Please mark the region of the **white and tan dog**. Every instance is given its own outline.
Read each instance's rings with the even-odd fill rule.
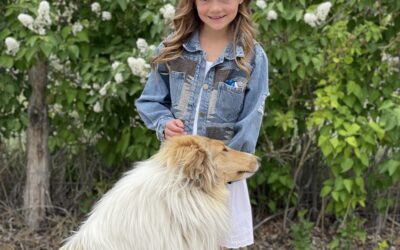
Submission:
[[[95,206],[89,217],[82,225],[65,243],[61,250],[213,250],[219,249],[221,241],[228,228],[228,191],[225,183],[239,180],[250,176],[258,169],[259,163],[256,156],[231,149],[225,146],[223,142],[198,136],[178,136],[166,141],[158,153],[146,161],[138,163],[135,168],[127,172],[122,179],[118,181],[112,189],[107,192]]]

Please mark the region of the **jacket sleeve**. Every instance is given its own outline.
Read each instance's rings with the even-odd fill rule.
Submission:
[[[231,140],[228,146],[241,151],[250,153],[254,153],[259,134],[264,112],[264,106],[266,98],[269,94],[268,79],[268,60],[264,51],[260,45],[256,44],[254,49],[255,53],[255,65],[253,68],[247,87],[245,95],[243,107],[234,128],[234,136]]]
[[[156,131],[157,138],[161,141],[165,140],[164,139],[164,131],[167,121],[174,119],[174,117],[171,111],[171,104],[169,86],[169,78],[167,70],[165,65],[161,64],[151,71],[149,78],[146,83],[143,91],[140,97],[135,101],[135,105],[141,118],[144,122],[145,126],[148,128]],[[162,49],[163,45],[161,44],[157,49],[157,53]]]

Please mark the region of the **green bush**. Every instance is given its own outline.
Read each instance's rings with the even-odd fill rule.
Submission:
[[[256,153],[263,157],[263,167],[250,183],[254,203],[259,207],[266,206],[271,212],[302,202],[306,191],[319,192],[318,206],[327,201],[326,212],[341,218],[348,218],[356,208],[365,208],[369,203],[382,211],[382,202],[367,199],[387,190],[400,181],[400,85],[399,81],[400,29],[400,2],[395,0],[375,1],[366,0],[332,1],[331,9],[322,17],[317,16],[321,1],[280,1],[270,0],[265,7],[253,1],[253,18],[259,30],[258,38],[268,55],[270,64],[270,95],[267,100],[266,113]],[[65,146],[73,152],[78,152],[87,145],[94,145],[110,165],[147,158],[157,150],[158,144],[153,133],[144,128],[133,105],[141,91],[149,69],[147,64],[154,47],[141,48],[139,37],[156,46],[171,29],[160,10],[167,2],[159,0],[135,0],[99,1],[100,11],[89,1],[53,1],[50,7],[52,23],[44,27],[46,33],[25,26],[17,19],[22,12],[36,18],[39,1],[6,1],[0,8],[0,88],[0,139],[10,138],[24,131],[27,125],[27,103],[31,90],[27,83],[27,69],[42,59],[49,63],[49,84],[46,94],[51,130],[49,145],[52,153]],[[129,65],[128,58],[143,58],[140,70]],[[7,38],[15,38],[20,47],[10,50],[5,42]]]

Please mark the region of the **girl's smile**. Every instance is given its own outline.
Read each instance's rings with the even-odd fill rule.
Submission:
[[[198,15],[201,20],[204,24],[204,28],[210,31],[226,31],[230,23],[236,18],[238,11],[239,4],[241,4],[243,0],[196,0],[195,3]]]

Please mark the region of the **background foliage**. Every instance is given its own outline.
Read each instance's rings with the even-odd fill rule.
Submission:
[[[285,221],[295,218],[296,212],[301,211],[299,226],[293,228],[294,238],[305,232],[301,226],[310,229],[309,219],[323,227],[327,217],[337,222],[337,237],[344,241],[332,241],[331,248],[346,247],[355,237],[363,240],[360,217],[383,219],[389,213],[399,216],[400,144],[400,83],[399,79],[400,33],[400,2],[395,0],[374,1],[366,0],[331,1],[332,7],[326,19],[313,27],[304,20],[304,14],[316,11],[321,1],[280,1],[270,0],[262,7],[258,1],[252,2],[253,18],[259,30],[258,38],[268,55],[270,64],[270,95],[267,101],[265,117],[256,153],[263,157],[263,166],[256,176],[249,180],[253,204],[259,214],[283,211]],[[46,93],[51,129],[49,145],[54,159],[61,154],[71,159],[79,155],[101,155],[104,161],[93,160],[85,163],[94,167],[91,174],[83,178],[81,169],[72,161],[63,164],[60,176],[60,165],[53,164],[52,178],[61,181],[51,187],[65,185],[61,197],[70,197],[72,189],[65,183],[74,183],[81,187],[91,183],[84,192],[74,193],[80,209],[87,212],[96,196],[105,191],[132,162],[147,158],[157,150],[158,144],[153,132],[144,128],[136,112],[133,104],[143,88],[143,78],[133,72],[128,62],[128,57],[143,58],[148,62],[152,54],[152,49],[141,50],[137,44],[139,38],[145,39],[149,45],[157,45],[170,31],[170,26],[160,10],[168,2],[161,0],[137,0],[99,1],[102,10],[112,14],[111,21],[92,10],[91,1],[55,1],[50,4],[52,23],[44,35],[40,35],[23,26],[18,17],[22,12],[36,17],[39,1],[2,1],[0,9],[0,140],[12,149],[14,139],[19,138],[27,126],[26,109],[31,90],[27,82],[27,70],[39,60],[47,60],[50,66],[49,85]],[[4,41],[8,36],[20,41],[20,47],[15,56],[9,55]],[[78,205],[59,201],[71,210]],[[78,21],[83,28],[79,31],[75,30]],[[122,82],[116,78],[117,73],[123,76]],[[116,61],[121,63],[116,67],[112,67]],[[276,18],[270,16],[272,10]]]

